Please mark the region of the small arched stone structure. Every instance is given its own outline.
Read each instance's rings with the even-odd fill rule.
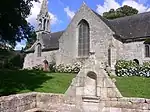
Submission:
[[[84,90],[84,95],[87,96],[97,96],[97,76],[95,72],[90,71],[89,73],[88,71],[86,78],[85,77]]]

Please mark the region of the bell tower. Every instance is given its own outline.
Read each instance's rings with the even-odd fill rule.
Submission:
[[[37,17],[38,26],[37,31],[38,32],[50,33],[50,16],[48,12],[48,1],[47,0],[43,0],[42,3],[39,15]]]

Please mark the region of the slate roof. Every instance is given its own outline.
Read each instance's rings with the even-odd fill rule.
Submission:
[[[106,25],[112,29],[116,34],[117,35],[122,39],[124,40],[131,39],[143,38],[148,37],[150,36],[150,12],[147,12],[134,15],[130,16],[123,17],[112,20],[108,20],[104,18],[95,12],[94,12],[100,19],[104,21]]]
[[[64,31],[61,31],[57,32],[49,34],[42,34],[42,40],[45,48],[42,50],[48,50],[59,49],[59,39],[63,32]]]
[[[147,12],[134,15],[130,16],[123,17],[112,20],[108,20],[104,18],[100,15],[94,11],[93,12],[111,29],[111,30],[115,32],[115,36],[116,34],[118,38],[122,40],[134,39],[150,37],[150,12]],[[48,33],[43,33],[42,36],[41,34],[44,47],[43,51],[46,50],[55,50],[59,49],[59,39],[63,33],[65,31],[58,31],[60,32]],[[33,47],[26,51],[28,52],[32,52],[34,51],[34,47]]]
[[[41,40],[43,44],[44,48],[43,50],[42,48],[42,51],[46,51],[55,50],[59,49],[59,39],[63,33],[65,31],[58,31],[60,32],[48,33],[42,33],[41,36]],[[30,52],[34,52],[35,48],[35,46],[33,46],[24,52],[26,52],[26,53]]]

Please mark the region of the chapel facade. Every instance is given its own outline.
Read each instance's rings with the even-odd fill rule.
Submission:
[[[24,62],[24,68],[31,68],[35,66],[43,63],[43,61],[47,61],[48,63],[55,62],[56,65],[63,64],[72,64],[76,62],[80,62],[84,63],[89,57],[94,55],[96,61],[100,63],[100,64],[104,69],[107,65],[113,70],[115,69],[115,65],[118,60],[134,60],[141,64],[146,61],[150,61],[150,44],[146,41],[150,36],[150,12],[147,12],[131,16],[118,18],[113,20],[108,20],[104,18],[100,15],[91,9],[84,3],[82,5],[75,15],[71,22],[65,30],[57,32],[50,32],[50,22],[51,18],[48,12],[48,7],[47,0],[43,0],[40,12],[37,18],[38,26],[37,34],[37,38],[36,42],[32,45],[33,46],[26,51],[26,56]]]

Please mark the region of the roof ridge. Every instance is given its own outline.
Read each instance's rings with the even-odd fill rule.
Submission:
[[[123,17],[121,17],[114,19],[106,19],[109,21],[113,21],[117,20],[126,19],[133,17],[139,16],[144,14],[144,15],[148,13],[150,13],[150,11],[146,12],[145,12],[132,15]]]
[[[58,33],[66,31],[64,30],[60,31],[52,32],[50,33]]]

